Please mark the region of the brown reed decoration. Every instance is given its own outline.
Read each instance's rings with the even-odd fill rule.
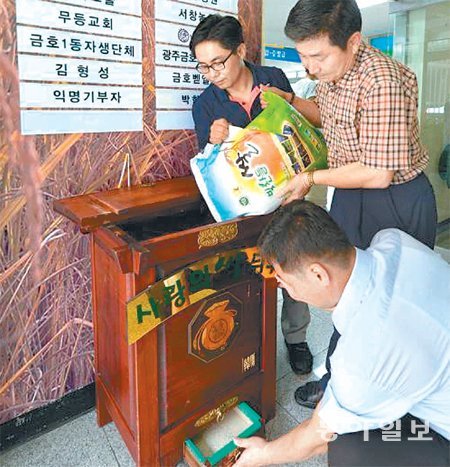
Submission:
[[[52,200],[117,187],[125,152],[132,153],[139,175],[144,183],[186,175],[189,171],[189,159],[198,151],[193,131],[155,131],[154,90],[154,0],[143,2],[143,66],[144,132],[53,135],[26,137],[20,136],[18,82],[16,48],[15,5],[13,0],[3,0],[0,9],[0,246],[0,424],[10,419],[61,397],[68,392],[93,382],[93,341],[90,293],[90,265],[87,236],[80,235],[76,227],[52,211]],[[239,1],[241,19],[245,26],[249,57],[252,61],[259,61],[261,22],[261,0]],[[33,258],[39,256],[38,274],[33,274]]]

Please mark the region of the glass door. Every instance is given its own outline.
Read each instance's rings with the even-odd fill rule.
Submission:
[[[404,63],[416,73],[419,86],[419,115],[422,141],[429,151],[430,159],[427,174],[433,186],[437,201],[439,227],[436,244],[439,252],[450,261],[450,1],[419,1],[401,0],[390,3],[390,16],[393,35],[393,56]]]

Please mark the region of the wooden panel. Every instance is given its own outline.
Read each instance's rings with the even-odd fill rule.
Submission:
[[[98,202],[109,208],[111,212],[120,215],[128,212],[134,213],[141,208],[149,208],[148,214],[161,213],[166,213],[166,209],[172,207],[180,208],[180,206],[189,202],[199,200],[200,194],[193,177],[183,177],[157,183],[152,185],[135,186],[127,188],[98,192],[95,196]]]
[[[97,405],[96,410],[98,414],[102,407],[108,411],[109,417],[113,420],[132,456],[136,461],[137,457],[137,444],[135,434],[130,431],[128,422],[123,417],[121,409],[116,403],[104,386],[100,378],[96,380],[96,391],[97,401],[102,406]]]
[[[96,377],[102,381],[103,385],[117,405],[121,408],[123,418],[127,421],[131,429],[135,428],[130,410],[130,391],[129,356],[130,349],[127,343],[125,304],[126,300],[125,275],[121,274],[118,265],[96,240],[97,233],[94,233],[92,262],[94,291],[96,348]]]
[[[134,389],[136,393],[137,439],[137,457],[136,461],[139,466],[149,466],[158,465],[155,461],[160,459],[161,455],[158,440],[160,436],[159,421],[159,408],[161,404],[158,392],[158,359],[164,357],[157,354],[157,333],[153,332],[148,334],[142,339],[132,346],[134,354],[134,359],[136,363],[134,379]]]
[[[93,193],[54,201],[54,210],[67,217],[80,226],[81,232],[89,232],[103,225],[114,222],[122,222],[128,219],[161,213],[167,214],[170,210],[177,210],[191,208],[198,205],[201,201],[201,197],[193,177],[184,177],[165,181],[152,185],[145,185]]]
[[[251,374],[258,371],[261,347],[261,312],[260,308],[261,288],[261,281],[257,279],[249,282],[243,282],[224,290],[202,302],[187,309],[172,319],[163,328],[163,341],[158,351],[165,357],[160,359],[161,398],[165,403],[160,405],[161,414],[161,427],[165,428],[195,411],[207,401],[215,399],[217,393],[237,384]],[[232,319],[239,323],[239,328],[232,342],[221,355],[208,362],[204,361],[194,354],[192,343],[195,339],[196,327],[191,324],[198,313],[218,302],[222,304],[224,299],[231,302],[228,306],[237,313]],[[255,353],[255,366],[243,372],[243,359]],[[214,355],[222,352],[218,350]],[[237,300],[233,301],[234,296]]]
[[[135,259],[135,273],[142,273],[147,269],[163,263],[167,264],[173,261],[172,270],[176,269],[175,265],[179,265],[188,264],[201,258],[212,256],[219,252],[235,248],[245,248],[251,246],[255,246],[258,237],[265,226],[269,221],[272,215],[242,218],[223,223],[204,226],[173,234],[168,235],[142,242],[142,246],[147,250],[146,252],[138,251],[133,252]],[[206,229],[213,227],[228,225],[233,223],[237,224],[237,236],[217,244],[206,247],[199,245],[199,234]]]
[[[262,411],[260,412],[264,419],[269,420],[275,416],[276,394],[276,358],[274,357],[277,353],[277,346],[276,342],[277,336],[277,280],[274,278],[264,280],[263,285],[263,292],[261,305],[262,323],[262,334],[263,348],[261,365],[264,372],[265,378],[262,388]]]

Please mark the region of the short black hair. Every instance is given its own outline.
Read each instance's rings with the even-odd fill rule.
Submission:
[[[347,46],[348,40],[353,33],[361,31],[362,23],[361,13],[355,0],[299,0],[290,12],[285,27],[285,35],[295,42],[299,42],[308,39],[325,34],[329,37],[331,43],[345,50]]]
[[[192,35],[189,46],[192,54],[195,58],[195,47],[200,43],[204,41],[217,41],[223,48],[234,52],[244,40],[242,27],[239,21],[234,16],[222,16],[218,14],[212,14],[203,19],[197,26]]]
[[[295,200],[285,206],[281,207],[276,211],[258,239],[258,244],[262,257],[270,263],[277,263],[284,271],[291,273],[301,268],[303,260],[308,259],[321,261],[343,267],[348,267],[352,257],[351,253],[353,249],[345,234],[325,210],[310,202],[302,200]]]

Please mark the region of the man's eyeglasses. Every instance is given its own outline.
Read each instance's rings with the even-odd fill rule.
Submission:
[[[234,52],[234,50],[230,52],[230,53],[223,61],[219,62],[212,63],[211,65],[204,64],[199,62],[196,66],[197,71],[198,71],[203,74],[207,74],[210,70],[211,69],[215,71],[220,71],[224,69],[225,69],[225,64]]]

